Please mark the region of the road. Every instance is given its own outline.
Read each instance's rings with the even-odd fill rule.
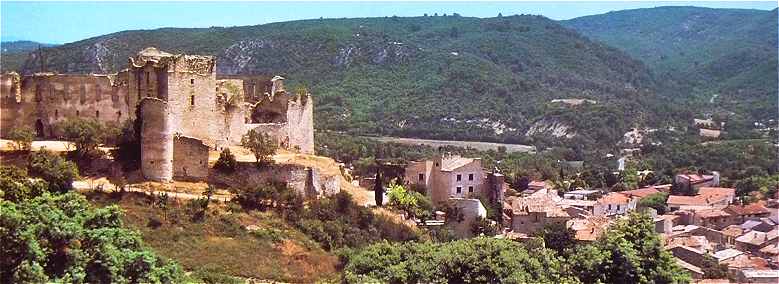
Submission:
[[[514,144],[498,143],[488,142],[468,141],[438,140],[409,138],[391,137],[378,137],[362,136],[365,138],[376,140],[382,142],[391,142],[409,145],[425,145],[435,147],[445,146],[468,147],[482,151],[491,150],[497,150],[499,146],[505,146],[508,153],[517,152],[526,152],[531,153],[535,152],[535,147],[530,145]]]

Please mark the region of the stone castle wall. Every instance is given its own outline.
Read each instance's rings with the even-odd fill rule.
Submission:
[[[312,154],[314,153],[313,121],[313,101],[310,95],[306,94],[307,95],[301,95],[294,100],[289,100],[289,106],[287,110],[287,120],[289,140],[289,147],[291,148],[298,147],[301,153]]]
[[[173,177],[178,180],[205,180],[208,176],[208,156],[209,147],[200,140],[194,138],[183,136],[175,136],[173,143],[173,167],[174,165]]]
[[[0,130],[0,136],[5,137],[12,129],[20,127],[29,127],[39,132],[40,136],[47,138],[61,136],[60,131],[56,128],[56,124],[70,118],[84,118],[95,119],[109,125],[119,125],[129,118],[134,117],[135,103],[131,102],[128,94],[126,73],[120,73],[116,75],[69,75],[39,74],[22,77],[14,73],[1,75],[0,100],[0,122],[2,126]]]
[[[149,180],[166,182],[172,180],[173,176],[173,166],[174,152],[173,137],[174,139],[173,127],[167,103],[158,98],[145,98],[140,102],[141,116],[143,117],[141,131],[141,171],[144,177]]]

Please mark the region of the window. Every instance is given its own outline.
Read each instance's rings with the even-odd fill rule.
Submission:
[[[98,118],[99,118],[100,113],[99,110],[95,112],[95,117]]]
[[[473,186],[469,186],[468,188],[468,192],[471,193],[473,193],[474,189],[474,187]]]
[[[461,194],[462,192],[462,187],[458,187],[460,186],[456,187],[456,192],[457,194]]]
[[[122,115],[122,112],[121,111],[117,111],[117,119],[121,119]]]
[[[608,210],[611,210],[612,208],[611,204],[608,205]]]
[[[190,104],[191,106],[195,106],[195,96],[193,95],[191,96],[190,97]]]
[[[424,175],[423,173],[419,173],[418,175],[418,179],[420,182],[424,182]]]
[[[77,117],[80,116],[80,111],[78,110],[77,109],[76,114]]]
[[[474,179],[474,174],[469,174],[469,181],[473,181]]]
[[[439,167],[439,163],[437,161],[435,164],[435,167]]]
[[[195,81],[195,79],[191,79],[190,82],[191,85],[194,85]]]
[[[55,109],[55,119],[58,119],[59,117],[58,111],[59,110]]]
[[[457,181],[461,181],[462,179],[462,175],[461,174],[457,174],[456,179]]]

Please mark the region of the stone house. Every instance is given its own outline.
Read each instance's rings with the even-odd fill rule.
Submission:
[[[687,191],[691,189],[697,189],[701,187],[715,187],[719,185],[720,179],[720,174],[714,170],[711,175],[695,174],[680,174],[676,175],[674,179],[674,183],[680,190]]]
[[[513,232],[530,235],[543,229],[546,225],[554,223],[555,224],[566,226],[568,221],[574,218],[562,207],[557,203],[562,199],[553,191],[539,191],[529,196],[523,197],[511,197],[507,200],[503,208],[504,214],[504,221],[509,225]]]
[[[735,189],[731,188],[711,187],[700,187],[698,190],[698,194],[694,196],[670,195],[666,202],[671,211],[683,209],[684,210],[702,210],[716,208],[723,209],[733,202],[735,195]]]
[[[441,204],[451,198],[484,198],[501,205],[505,191],[508,187],[504,180],[504,176],[497,173],[488,173],[483,169],[480,158],[465,158],[460,156],[444,154],[432,160],[412,162],[405,168],[404,179],[406,183],[424,187],[434,204]]]
[[[599,216],[604,216],[623,215],[636,209],[637,199],[629,197],[620,193],[616,192],[606,194],[597,200],[595,205],[593,214]]]
[[[729,205],[723,210],[728,213],[735,217],[737,223],[742,223],[748,220],[753,219],[765,218],[770,217],[771,211],[763,205],[765,202],[757,202],[746,205]]]

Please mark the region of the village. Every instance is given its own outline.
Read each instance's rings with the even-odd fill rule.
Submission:
[[[376,158],[369,173],[355,174],[353,163],[319,155],[315,149],[314,96],[304,89],[287,90],[282,76],[218,76],[214,56],[173,54],[149,46],[128,59],[128,68],[114,74],[73,75],[42,72],[29,75],[2,74],[2,154],[3,166],[27,167],[29,152],[61,154],[74,159],[82,174],[68,185],[78,192],[131,192],[155,198],[197,200],[207,196],[208,202],[245,206],[248,195],[256,208],[292,206],[283,194],[262,195],[235,190],[259,189],[272,183],[290,191],[309,204],[346,193],[358,205],[397,221],[400,225],[427,232],[452,232],[452,239],[495,238],[535,246],[542,235],[551,231],[568,232],[577,244],[589,244],[605,237],[612,225],[636,213],[650,217],[665,249],[672,254],[675,262],[697,281],[706,278],[712,269],[723,270],[719,280],[752,283],[776,283],[779,279],[779,195],[763,196],[753,201],[738,197],[736,187],[723,187],[719,171],[675,172],[671,182],[630,188],[575,186],[583,162],[574,162],[566,178],[561,174],[555,181],[536,178],[517,184],[498,168],[483,164],[482,158],[452,153],[440,146],[435,156],[419,160],[385,161]],[[67,128],[68,123],[88,121],[101,125],[134,130],[138,165],[128,167],[117,141],[94,142],[88,150]],[[697,119],[691,124],[699,129],[700,137],[717,138],[720,134],[715,121]],[[642,148],[624,148],[613,176],[621,176],[626,161]],[[640,136],[655,130],[634,130],[625,134],[632,144],[641,144]],[[252,224],[242,230],[255,230]]]

